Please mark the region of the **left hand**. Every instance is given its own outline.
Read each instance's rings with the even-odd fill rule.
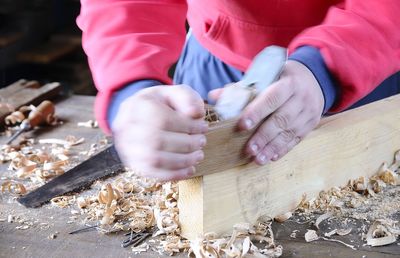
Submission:
[[[317,126],[321,118],[324,106],[324,97],[319,84],[310,70],[302,64],[296,61],[288,61],[283,71],[279,80],[272,84],[255,98],[244,110],[241,115],[238,124],[239,129],[244,130],[250,130],[262,122],[262,123],[248,142],[245,150],[250,155],[254,157],[254,161],[259,165],[263,165],[269,162],[278,160],[291,150],[296,145],[311,131]]]
[[[296,61],[288,61],[281,75],[280,79],[271,85],[251,102],[244,110],[238,123],[239,128],[245,130],[251,129],[267,118],[260,126],[251,138],[247,144],[246,152],[255,157],[255,162],[260,165],[263,165],[270,161],[276,161],[285,155],[319,124],[324,106],[324,97],[319,84],[310,70],[302,64]]]

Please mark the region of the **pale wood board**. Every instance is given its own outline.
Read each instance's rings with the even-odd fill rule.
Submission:
[[[181,213],[180,220],[184,237],[192,238],[209,231],[220,233],[230,232],[234,224],[240,222],[255,222],[260,215],[267,215],[273,217],[296,208],[304,193],[309,198],[315,197],[321,191],[332,187],[345,185],[348,180],[362,176],[368,177],[376,173],[383,162],[392,162],[395,151],[400,149],[400,94],[386,99],[323,119],[318,128],[314,131],[288,154],[279,161],[261,167],[252,163],[232,168],[222,172],[208,175],[195,179],[190,179],[179,183],[180,200],[178,205]],[[233,145],[224,147],[230,150],[239,150],[243,147]],[[196,200],[197,208],[190,200]],[[239,155],[230,152],[226,155]]]

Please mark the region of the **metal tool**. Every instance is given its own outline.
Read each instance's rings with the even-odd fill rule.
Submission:
[[[17,199],[19,203],[23,204],[24,206],[32,208],[41,206],[44,203],[57,196],[65,194],[82,188],[89,185],[93,182],[98,179],[117,174],[125,170],[123,165],[113,145],[104,150],[68,171],[52,180],[44,185],[29,193],[28,194]]]
[[[220,120],[226,120],[238,116],[248,103],[257,95],[264,90],[276,80],[277,80],[287,60],[287,49],[277,46],[269,46],[264,49],[257,55],[255,57],[247,70],[242,80],[238,82],[225,87],[221,95],[214,108],[218,114]]]
[[[55,111],[55,107],[53,103],[47,100],[46,100],[41,103],[41,104],[31,111],[26,119],[22,121],[22,122],[19,127],[19,130],[5,143],[8,145],[24,132],[29,130],[43,123],[49,123],[52,118],[54,115]]]
[[[95,225],[91,226],[86,226],[83,228],[78,229],[68,233],[69,234],[76,234],[80,233],[87,232],[95,230],[99,227],[98,225]]]
[[[145,240],[152,235],[152,233],[148,231],[145,231],[136,233],[132,231],[129,233],[125,234],[125,236],[129,236],[128,238],[124,240],[121,244],[122,247],[125,248],[131,245],[132,245],[135,247],[136,247],[142,243]]]

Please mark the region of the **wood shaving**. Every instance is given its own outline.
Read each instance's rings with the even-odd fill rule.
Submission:
[[[22,183],[11,181],[7,181],[1,184],[1,190],[3,194],[6,190],[7,191],[12,194],[20,195],[24,195],[27,191],[25,187]]]
[[[357,250],[357,248],[355,248],[355,246],[348,244],[342,241],[337,239],[333,239],[322,237],[320,238],[326,241],[335,242],[340,243],[354,250]]]
[[[77,125],[79,127],[94,128],[98,128],[98,122],[94,120],[89,120],[85,122],[78,122]]]
[[[320,216],[316,219],[315,225],[319,230],[319,225],[321,222],[330,218],[334,215],[333,214],[332,212],[329,212],[325,213]]]
[[[396,242],[396,237],[400,235],[392,233],[392,232],[397,232],[389,229],[394,227],[392,226],[390,222],[382,220],[376,220],[370,227],[367,233],[366,238],[367,243],[365,244],[372,246],[382,246],[390,244]]]
[[[59,207],[64,208],[65,208],[75,203],[75,197],[73,196],[57,196],[59,197],[55,197],[50,200],[51,204],[52,204]]]
[[[337,235],[344,236],[350,234],[352,230],[352,228],[349,228],[345,229],[338,229],[336,232]]]
[[[7,221],[9,223],[13,223],[15,218],[14,217],[14,216],[10,214],[9,216],[8,214]]]
[[[35,188],[58,175],[62,174],[70,167],[71,159],[70,149],[75,145],[84,142],[83,138],[78,139],[72,136],[68,136],[65,140],[59,139],[46,139],[40,140],[45,145],[34,147],[34,140],[29,140],[25,141],[16,146],[4,145],[0,147],[0,163],[4,163],[9,162],[8,170],[15,171],[15,176],[19,179],[29,179],[33,184],[31,188]],[[45,144],[53,144],[50,146]]]
[[[288,212],[286,213],[275,217],[274,220],[278,222],[278,223],[282,223],[284,222],[293,216],[293,213],[292,212]]]
[[[299,230],[293,230],[291,234],[290,235],[291,238],[296,238],[297,236],[297,232],[298,234]]]
[[[84,138],[81,138],[77,139],[76,137],[72,136],[67,136],[65,140],[52,138],[46,139],[40,139],[39,142],[41,144],[49,144],[62,145],[67,148],[72,146],[80,144],[84,142]]]
[[[196,239],[190,242],[189,256],[193,255],[197,258],[216,257],[214,258],[225,257],[280,257],[282,254],[282,246],[275,244],[274,237],[271,228],[272,220],[267,222],[263,221],[258,222],[257,226],[253,227],[247,223],[243,223],[235,225],[231,237],[217,238],[215,234],[209,234],[201,238]],[[264,248],[260,249],[253,244],[254,240],[265,244]]]
[[[319,238],[315,230],[312,230],[308,229],[304,236],[306,242],[310,242],[318,240]]]

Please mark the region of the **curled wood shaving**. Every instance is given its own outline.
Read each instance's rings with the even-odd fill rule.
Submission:
[[[398,150],[395,154],[394,160],[390,167],[388,168],[392,171],[397,172],[395,171],[399,170],[400,166],[400,150]]]
[[[315,230],[309,230],[308,228],[307,233],[306,231],[304,238],[305,236],[305,241],[308,242],[310,242],[318,240],[319,238]]]
[[[88,201],[84,198],[82,197],[78,197],[76,201],[77,201],[77,204],[80,209],[84,209],[85,208],[89,205]]]
[[[319,225],[321,222],[330,218],[334,215],[333,214],[332,212],[329,212],[325,213],[320,216],[316,219],[315,225],[319,230]]]
[[[345,229],[338,229],[336,233],[337,235],[344,236],[350,234],[352,230],[352,228],[349,228]]]
[[[7,191],[12,194],[22,195],[26,193],[27,191],[25,187],[22,183],[11,181],[7,181],[1,184],[1,190],[4,194],[5,191]]]
[[[59,207],[64,208],[65,208],[71,205],[75,202],[75,197],[73,196],[57,196],[59,197],[55,197],[50,200],[51,204],[52,204]]]
[[[102,187],[102,188],[98,196],[98,200],[100,204],[106,204],[107,206],[111,206],[112,201],[117,201],[121,196],[121,195],[118,190],[114,189],[113,188],[110,183],[109,183]]]
[[[396,235],[390,232],[388,228],[388,224],[381,223],[383,222],[381,221],[375,221],[370,227],[367,233],[366,237],[367,245],[374,246],[382,246],[390,244],[395,242],[396,240]]]

